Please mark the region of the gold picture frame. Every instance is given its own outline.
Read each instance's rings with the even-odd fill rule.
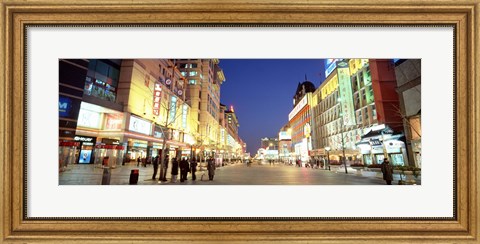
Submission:
[[[297,0],[290,1],[268,0],[263,1],[241,0],[237,1],[193,0],[189,1],[173,0],[160,1],[146,0],[133,1],[110,0],[80,0],[68,2],[49,0],[1,0],[1,21],[0,100],[0,169],[2,193],[0,197],[1,221],[0,240],[7,243],[48,242],[61,243],[77,241],[83,243],[146,243],[167,241],[173,243],[197,242],[210,243],[214,242],[309,243],[315,242],[338,243],[365,241],[377,242],[468,243],[479,243],[479,193],[478,169],[480,130],[480,50],[479,36],[480,0],[394,0],[390,1],[372,0],[359,1]],[[25,218],[25,143],[23,139],[26,132],[25,123],[25,33],[27,25],[46,25],[53,25],[184,24],[192,26],[206,24],[233,25],[238,24],[269,24],[282,26],[291,24],[314,25],[322,24],[337,25],[453,25],[455,29],[455,98],[456,116],[454,120],[456,131],[455,146],[455,217],[451,219],[354,219],[334,218],[322,220],[310,219],[297,220],[281,219],[261,220],[254,218],[201,220],[203,219],[149,220],[133,218],[120,220],[103,218],[93,219],[33,219]]]

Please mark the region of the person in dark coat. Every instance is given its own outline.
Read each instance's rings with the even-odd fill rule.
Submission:
[[[197,170],[197,163],[195,159],[192,159],[190,163],[190,171],[192,175],[192,180],[194,181],[196,180],[196,176],[195,174]]]
[[[209,176],[209,180],[213,180],[215,174],[215,170],[216,168],[215,163],[213,158],[210,158],[208,161],[207,169],[208,169]]]
[[[187,180],[188,170],[189,172],[189,166],[188,162],[185,158],[181,158],[183,159],[180,162],[180,181],[183,182],[186,180]]]
[[[170,156],[166,155],[165,162],[163,162],[163,175],[160,176],[162,181],[166,181],[166,176],[168,168],[169,161],[169,157]],[[178,176],[178,173],[177,174]]]
[[[141,161],[141,157],[139,156],[137,159],[137,168],[139,166]]]
[[[383,174],[383,179],[386,181],[387,185],[392,185],[393,175],[393,169],[392,164],[391,166],[387,157],[383,162],[381,166],[381,170]]]
[[[178,172],[179,164],[176,158],[173,158],[172,161],[172,166],[171,173],[172,177],[171,182],[174,183],[175,183],[177,178]],[[165,170],[166,172],[166,169]]]
[[[153,160],[153,167],[154,167],[152,179],[155,179],[157,174],[159,162],[159,156],[157,155]]]

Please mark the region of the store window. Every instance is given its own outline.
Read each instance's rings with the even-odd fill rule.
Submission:
[[[363,81],[364,77],[363,72],[358,72],[358,79],[360,82],[359,81],[360,85],[360,88],[363,88],[364,87],[364,83]]]
[[[371,74],[369,66],[368,66],[365,71],[365,80],[364,78],[365,85],[370,85],[371,83]]]
[[[89,63],[89,68],[85,82],[84,91],[85,94],[93,96],[100,98],[104,100],[115,102],[116,98],[116,92],[118,84],[119,74],[119,70],[111,65],[99,60],[92,59]]]
[[[392,163],[395,167],[395,165],[403,166],[404,164],[404,159],[402,154],[391,154],[390,156]]]
[[[372,117],[375,121],[377,119],[377,115],[376,110],[374,105],[371,106],[372,113]]]

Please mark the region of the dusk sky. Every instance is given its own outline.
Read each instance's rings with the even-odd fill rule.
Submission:
[[[293,98],[299,82],[305,81],[305,75],[317,88],[325,78],[324,71],[324,62],[320,59],[221,59],[219,66],[223,69],[226,80],[221,87],[221,103],[229,107],[233,105],[234,109],[239,121],[239,135],[247,144],[247,152],[250,152],[252,157],[255,155],[260,145],[261,138],[268,137],[278,137],[278,133],[281,127],[288,122],[288,115],[293,108]]]

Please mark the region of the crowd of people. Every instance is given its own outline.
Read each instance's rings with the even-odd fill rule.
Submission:
[[[170,160],[168,154],[162,164],[162,160],[159,155],[155,157],[151,160],[153,165],[153,172],[152,179],[155,180],[158,172],[160,170],[159,181],[167,181],[166,175],[170,166],[171,180],[172,184],[173,183],[177,182],[177,178],[180,173],[180,182],[184,182],[188,180],[188,174],[191,173],[191,180],[195,181],[197,178],[196,174],[198,166],[198,161],[194,158],[182,157],[179,161],[176,157]],[[209,180],[213,180],[214,178],[216,167],[214,158],[207,158],[207,168],[208,172]]]

